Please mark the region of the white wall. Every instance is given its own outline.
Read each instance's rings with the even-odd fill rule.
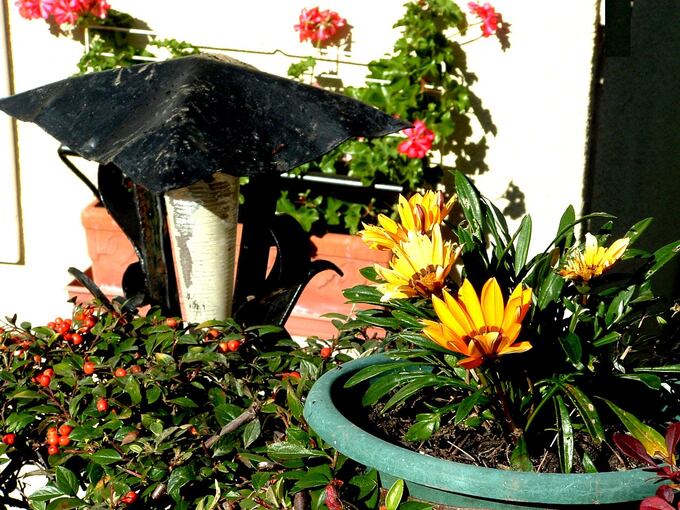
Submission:
[[[490,170],[476,177],[481,188],[503,208],[507,203],[502,197],[512,180],[524,195],[525,208],[533,215],[536,234],[535,251],[551,238],[560,215],[569,202],[581,208],[589,99],[590,73],[596,0],[567,1],[523,0],[497,0],[493,3],[511,25],[510,48],[504,53],[495,39],[483,39],[465,46],[469,57],[469,67],[479,78],[473,89],[491,113],[498,135],[489,135],[486,161]],[[78,212],[89,202],[89,191],[66,170],[56,156],[57,143],[33,125],[19,125],[19,152],[25,264],[0,266],[0,314],[18,313],[27,320],[45,321],[67,311],[65,286],[68,280],[67,266],[87,267],[88,260]],[[142,19],[163,37],[172,37],[199,45],[233,48],[282,51],[303,54],[310,49],[308,44],[301,45],[293,28],[302,7],[317,5],[299,1],[262,0],[243,2],[144,0],[110,0],[113,7]],[[50,35],[44,22],[21,20],[12,5],[10,20],[16,91],[20,91],[72,75],[81,48],[77,43]],[[330,0],[319,7],[336,9],[353,25],[353,59],[364,63],[388,51],[397,35],[391,28],[402,12],[401,0]],[[276,57],[234,56],[271,72],[284,73],[289,62]],[[467,34],[470,39],[478,33],[476,26]]]

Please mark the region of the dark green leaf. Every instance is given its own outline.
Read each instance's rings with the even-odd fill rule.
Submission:
[[[129,377],[125,385],[124,391],[129,395],[132,403],[135,404],[139,404],[142,400],[141,390],[138,383],[134,377]]]
[[[410,426],[403,438],[408,441],[423,441],[429,439],[434,432],[439,428],[440,416],[436,413],[429,413],[426,418],[417,420],[414,424]]]
[[[77,478],[73,472],[66,468],[58,465],[55,470],[55,482],[57,487],[66,495],[74,496],[77,494],[79,486]]]
[[[637,239],[649,226],[653,222],[653,218],[649,217],[642,220],[633,225],[623,237],[629,239],[629,245],[632,245]]]
[[[645,272],[645,279],[648,279],[652,276],[668,262],[674,258],[680,250],[680,241],[674,241],[655,251],[653,255],[653,262],[650,268]]]
[[[474,407],[479,401],[482,396],[482,389],[479,390],[464,398],[457,406],[454,421],[455,425],[457,425],[467,418]]]
[[[523,218],[518,230],[516,244],[514,265],[515,269],[515,276],[519,275],[526,263],[532,232],[532,223],[530,215],[523,216]]]
[[[89,457],[90,460],[98,464],[103,465],[108,465],[120,461],[122,458],[120,454],[116,450],[110,449],[102,449],[88,455],[84,455],[85,457]]]
[[[539,309],[543,310],[552,302],[556,301],[560,294],[564,285],[564,279],[554,272],[550,272],[544,279],[538,292],[537,305]]]
[[[310,457],[324,457],[327,455],[323,452],[318,450],[313,450],[295,443],[287,442],[277,442],[268,446],[267,451],[270,455],[285,459],[290,459]]]
[[[621,336],[621,334],[617,332],[611,332],[606,335],[594,341],[593,344],[594,347],[600,347],[618,341]]]
[[[584,451],[581,456],[581,459],[584,470],[587,473],[597,473],[598,471],[592,460],[588,454],[588,453]]]
[[[176,501],[180,501],[180,491],[182,487],[194,479],[195,475],[192,469],[188,466],[181,466],[172,471],[168,480],[167,487],[168,494]]]
[[[673,373],[680,373],[680,363],[675,365],[670,365],[658,367],[642,367],[634,368],[634,371],[639,372],[650,372]]]
[[[651,374],[637,373],[639,374],[621,374],[618,376],[619,378],[632,380],[640,382],[652,389],[657,390],[661,388],[662,379],[658,376]]]
[[[53,499],[64,495],[64,492],[58,488],[53,486],[48,485],[44,487],[39,489],[32,493],[29,499],[33,501],[48,501]]]
[[[257,440],[261,433],[261,424],[259,419],[255,419],[247,424],[244,428],[243,433],[243,447],[247,448],[251,445]]]
[[[362,369],[348,379],[344,386],[344,387],[349,388],[372,378],[385,373],[393,371],[406,371],[413,372],[422,370],[421,368],[425,364],[408,361],[400,362],[398,361],[388,362],[388,363],[372,365]]]
[[[591,400],[577,387],[567,383],[564,387],[567,395],[579,413],[590,435],[599,445],[605,438],[604,428],[596,409]]]
[[[511,453],[510,462],[513,470],[522,471],[533,471],[533,466],[530,459],[526,442],[524,436],[520,436],[515,447]]]
[[[560,463],[560,468],[563,473],[570,473],[572,469],[574,450],[574,440],[573,429],[570,417],[569,412],[561,396],[557,395],[554,399],[555,407],[555,411],[557,418],[558,442],[558,452]]]
[[[568,332],[566,336],[558,338],[562,347],[567,355],[568,358],[571,363],[579,369],[582,365],[581,361],[582,353],[582,347],[580,339],[575,333]]]

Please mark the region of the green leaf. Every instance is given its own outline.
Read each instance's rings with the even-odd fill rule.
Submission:
[[[553,244],[559,244],[559,238],[563,236],[566,241],[565,245],[570,247],[573,236],[573,226],[576,220],[575,211],[573,206],[569,205],[566,209],[561,218],[556,236]]]
[[[557,395],[554,399],[556,416],[557,416],[558,444],[558,452],[560,463],[560,468],[563,473],[570,473],[572,469],[574,450],[574,440],[573,429],[570,417],[569,412],[561,396]]]
[[[670,243],[655,251],[653,255],[653,262],[650,268],[645,272],[645,279],[648,279],[652,276],[668,262],[674,258],[680,250],[680,241],[675,241]]]
[[[634,372],[650,372],[673,373],[680,373],[680,364],[676,364],[674,365],[670,365],[658,367],[642,367],[634,368]]]
[[[73,509],[82,508],[85,503],[84,501],[77,498],[62,498],[55,500],[51,501],[45,510],[68,510]]]
[[[373,282],[377,282],[380,278],[379,278],[375,269],[372,265],[367,267],[361,268],[359,271],[362,276],[368,280]]]
[[[604,428],[596,409],[591,400],[576,386],[569,384],[565,384],[564,387],[567,395],[579,413],[591,437],[595,440],[597,444],[601,443],[605,438]]]
[[[582,355],[582,347],[580,339],[575,333],[568,332],[566,336],[558,338],[562,347],[571,363],[578,368],[582,367],[581,359]]]
[[[546,308],[549,304],[557,300],[561,292],[564,285],[564,279],[554,272],[550,272],[543,281],[538,292],[537,307],[542,310]]]
[[[158,385],[153,385],[148,388],[146,392],[147,402],[148,404],[152,404],[157,401],[160,397],[162,393],[161,389]]]
[[[167,487],[168,494],[176,501],[181,501],[180,491],[182,487],[195,478],[195,475],[192,469],[188,466],[182,466],[173,470],[168,480]]]
[[[48,501],[53,499],[65,495],[63,491],[56,487],[49,485],[37,490],[30,495],[29,499],[33,501]]]
[[[629,239],[629,245],[632,245],[637,239],[650,225],[653,221],[653,218],[649,217],[634,224],[623,237]]]
[[[408,441],[423,441],[429,439],[435,431],[439,428],[440,420],[440,415],[437,413],[428,413],[425,418],[417,420],[414,424],[412,424],[404,435],[404,439]]]
[[[604,400],[634,438],[640,441],[649,455],[653,457],[661,456],[664,460],[668,458],[668,449],[664,438],[661,434],[651,427],[643,423],[636,417],[632,414],[622,409],[607,399],[601,399]]]
[[[533,466],[530,459],[526,442],[524,436],[520,436],[514,449],[511,454],[510,463],[513,470],[522,471],[533,471]]]
[[[463,210],[464,215],[477,237],[481,237],[481,231],[483,223],[483,216],[478,192],[466,176],[459,171],[454,171],[454,178],[455,186],[458,197],[458,200]]]
[[[247,448],[251,445],[257,440],[261,433],[261,424],[259,419],[255,419],[247,424],[244,428],[243,433],[243,447]]]
[[[292,492],[296,492],[312,488],[320,487],[324,487],[332,480],[333,476],[329,466],[326,464],[309,469],[307,473],[295,483],[291,491]]]
[[[635,285],[623,290],[617,294],[611,302],[607,310],[605,317],[605,323],[608,327],[619,321],[625,314],[626,307],[635,292],[636,288]]]
[[[110,449],[102,449],[88,455],[83,455],[83,457],[88,458],[97,464],[102,465],[108,465],[122,460],[121,456],[116,450]]]
[[[344,386],[346,388],[352,387],[365,381],[382,374],[393,371],[408,371],[413,372],[421,370],[419,367],[426,365],[422,363],[417,363],[410,361],[401,362],[395,361],[388,363],[373,365],[360,370],[354,375],[348,379]]]
[[[185,408],[198,408],[199,406],[192,400],[186,397],[179,397],[172,399],[168,400],[168,402],[179,406]]]
[[[386,412],[393,407],[400,404],[413,395],[420,392],[422,389],[434,386],[438,388],[446,385],[447,379],[442,377],[431,374],[419,374],[416,379],[408,383],[401,388],[386,402],[382,412]]]
[[[132,403],[134,404],[138,404],[142,401],[142,397],[141,390],[139,384],[134,377],[129,377],[125,385],[124,391],[129,395]]]
[[[310,449],[298,444],[289,442],[276,442],[278,443],[273,443],[267,447],[267,451],[270,455],[285,459],[290,459],[310,457],[326,457],[327,455],[322,451]]]
[[[514,265],[515,269],[515,276],[518,276],[524,267],[526,263],[532,232],[532,223],[530,215],[523,216],[523,218],[518,230],[516,244]]]
[[[618,376],[619,378],[632,380],[640,382],[644,384],[651,389],[657,390],[661,389],[662,379],[658,376],[651,374],[637,373],[639,374],[619,374]]]
[[[385,505],[387,510],[397,510],[403,496],[404,490],[404,481],[398,478],[390,488],[387,493],[385,499]]]
[[[55,482],[57,487],[66,495],[74,496],[77,494],[79,486],[78,481],[75,474],[67,468],[61,466],[57,466],[55,472]]]
[[[581,456],[581,459],[584,470],[587,473],[597,473],[598,471],[592,460],[588,454],[588,453],[584,451]]]
[[[620,339],[621,335],[619,332],[613,332],[609,333],[606,335],[594,341],[593,344],[594,347],[601,347],[617,341]]]
[[[474,407],[479,401],[483,394],[484,388],[479,390],[464,398],[457,406],[454,421],[455,425],[459,424],[466,419]]]

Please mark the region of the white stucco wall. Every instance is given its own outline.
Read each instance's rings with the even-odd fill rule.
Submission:
[[[508,203],[502,197],[511,180],[524,195],[525,208],[533,215],[536,237],[533,249],[537,250],[551,238],[563,209],[571,202],[580,210],[585,158],[593,33],[597,0],[546,2],[542,0],[497,0],[493,3],[511,25],[510,48],[504,53],[495,39],[485,39],[466,45],[470,69],[479,77],[473,89],[491,113],[498,134],[488,135],[487,172],[476,177],[481,189],[503,208]],[[14,313],[38,323],[68,311],[64,287],[70,279],[65,270],[69,266],[84,268],[89,265],[79,214],[90,199],[89,191],[66,170],[56,156],[57,143],[33,125],[20,123],[18,133],[24,249],[24,264],[0,264],[0,315]],[[109,0],[113,7],[142,19],[162,36],[186,40],[198,45],[303,53],[310,47],[300,44],[292,27],[302,7],[317,5],[298,1],[255,0],[246,3],[196,0],[190,4],[174,0]],[[10,21],[15,87],[18,92],[71,75],[82,48],[72,41],[51,36],[43,22],[22,20],[11,4]],[[353,59],[364,63],[388,51],[397,35],[390,29],[402,12],[402,0],[345,0],[326,2],[319,7],[337,9],[353,26]],[[284,73],[289,62],[276,57],[234,56],[271,72]],[[355,80],[348,69],[342,68],[348,82]],[[467,36],[476,36],[476,26]]]

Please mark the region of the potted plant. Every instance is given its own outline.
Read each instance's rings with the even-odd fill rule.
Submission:
[[[459,172],[454,177],[463,220],[455,225],[442,224],[452,204],[430,194],[401,200],[399,223],[382,217],[379,226],[366,228],[361,234],[367,243],[394,255],[388,267],[375,266],[364,271],[377,285],[352,288],[344,293],[349,300],[375,306],[359,312],[342,327],[348,336],[377,325],[386,330],[384,355],[357,360],[323,376],[308,395],[305,416],[312,427],[326,442],[358,461],[382,471],[386,482],[403,477],[412,495],[439,504],[477,508],[560,508],[633,502],[655,493],[648,473],[627,469],[608,445],[612,432],[627,430],[637,438],[648,433],[648,425],[661,425],[677,415],[677,354],[659,326],[669,321],[670,307],[652,293],[650,278],[680,249],[677,241],[650,253],[632,247],[652,220],[646,219],[631,227],[622,238],[609,243],[613,225],[610,215],[594,213],[577,220],[571,207],[565,212],[552,245],[528,260],[532,221],[526,216],[515,234],[510,236],[502,214]],[[573,228],[580,224],[594,230],[579,244]],[[456,462],[440,459],[447,449]]]

